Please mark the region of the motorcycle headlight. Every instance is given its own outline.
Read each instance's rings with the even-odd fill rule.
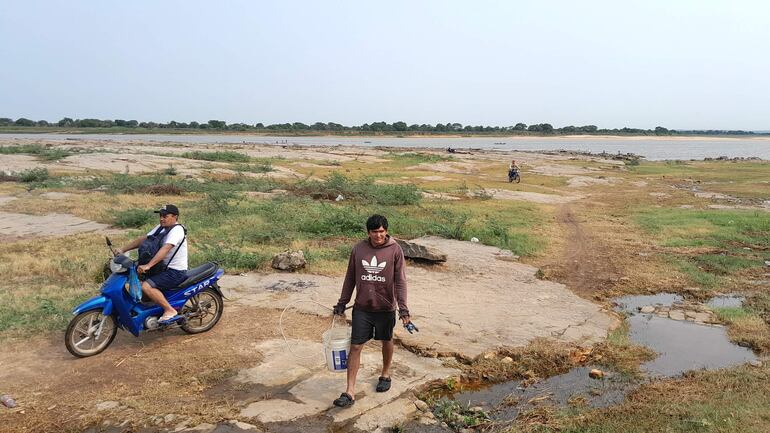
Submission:
[[[119,263],[115,263],[115,261],[111,261],[110,264],[110,269],[112,273],[121,273],[127,271],[127,269],[120,264]]]
[[[133,263],[129,256],[124,253],[124,254],[116,256],[113,260],[110,261],[110,269],[112,273],[122,273],[127,272]]]

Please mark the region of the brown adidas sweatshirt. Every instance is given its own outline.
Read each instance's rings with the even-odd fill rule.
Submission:
[[[395,311],[397,305],[399,310],[399,316],[409,315],[407,304],[407,289],[403,251],[396,241],[388,235],[384,244],[378,247],[373,247],[368,239],[361,241],[354,246],[351,254],[338,305],[345,305],[350,301],[354,288],[356,289],[354,308],[370,312]]]

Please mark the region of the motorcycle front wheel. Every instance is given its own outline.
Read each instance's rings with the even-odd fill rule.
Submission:
[[[180,312],[185,318],[185,323],[181,326],[182,330],[188,333],[193,334],[205,332],[214,327],[221,317],[223,312],[223,302],[222,298],[216,290],[209,288],[189,298]]]
[[[65,345],[69,352],[73,355],[80,358],[92,356],[100,353],[108,347],[115,337],[117,330],[117,325],[114,316],[106,316],[102,314],[102,310],[91,310],[79,314],[72,319],[67,328],[65,336]]]

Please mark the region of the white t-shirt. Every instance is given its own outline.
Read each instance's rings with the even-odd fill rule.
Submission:
[[[188,262],[187,239],[182,244],[182,241],[185,235],[182,225],[178,225],[173,227],[164,240],[164,244],[172,244],[173,246],[164,259],[163,262],[167,264],[168,268],[178,270],[184,271],[188,269]],[[161,225],[156,225],[152,230],[147,233],[147,236],[152,235]],[[165,228],[160,234],[161,235],[167,232]],[[169,263],[169,259],[173,256],[173,260]],[[174,254],[177,249],[179,251],[174,255]]]

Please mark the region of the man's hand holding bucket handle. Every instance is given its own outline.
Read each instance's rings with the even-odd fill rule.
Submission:
[[[333,315],[337,315],[344,316],[346,307],[344,304],[338,304],[333,307]]]

